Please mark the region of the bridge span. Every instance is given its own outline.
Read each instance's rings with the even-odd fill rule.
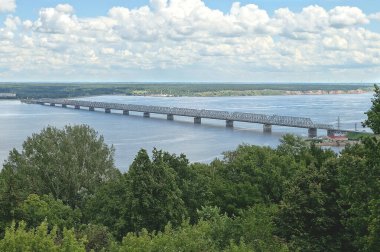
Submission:
[[[318,128],[319,129],[327,130],[328,135],[332,134],[336,131],[342,131],[329,124],[315,123],[310,118],[289,116],[272,115],[238,112],[233,112],[214,110],[198,109],[171,107],[155,106],[143,105],[127,104],[100,102],[79,100],[63,99],[28,99],[21,101],[28,104],[35,104],[66,107],[70,106],[79,109],[83,107],[87,108],[91,111],[95,111],[95,109],[104,109],[105,113],[111,113],[111,110],[122,110],[124,115],[129,115],[129,111],[138,112],[142,112],[144,117],[150,117],[150,113],[157,114],[162,114],[167,115],[167,120],[174,120],[174,116],[179,116],[194,117],[194,124],[200,124],[202,119],[203,118],[220,120],[224,120],[226,123],[226,127],[233,127],[234,121],[262,124],[264,133],[270,133],[272,130],[272,125],[302,128],[308,129],[308,137],[316,137]],[[346,132],[349,130],[342,130]]]

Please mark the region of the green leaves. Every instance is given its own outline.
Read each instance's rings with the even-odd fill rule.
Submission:
[[[52,127],[47,127],[38,134],[34,134],[25,141],[23,145],[23,149],[21,153],[15,150],[10,153],[8,160],[4,167],[5,170],[11,170],[13,174],[22,184],[19,189],[25,196],[32,193],[43,194],[51,194],[54,198],[59,199],[73,207],[80,205],[83,198],[90,194],[93,194],[98,186],[106,181],[114,178],[119,174],[118,170],[114,168],[113,159],[113,149],[108,147],[104,142],[103,137],[98,137],[96,132],[92,129],[85,125],[79,126],[66,126],[63,130]],[[5,176],[5,180],[9,180],[4,171],[1,176]]]
[[[64,205],[61,200],[55,200],[51,195],[47,195],[39,196],[35,194],[31,194],[19,207],[17,210],[18,214],[18,218],[27,222],[30,227],[36,227],[45,220],[53,226],[56,226],[62,230],[66,227],[67,228],[71,228],[79,225],[81,216],[81,213],[79,209],[73,210],[70,206]]]
[[[141,150],[132,164],[128,173],[128,178],[130,182],[131,202],[131,210],[130,214],[132,223],[137,231],[145,228],[150,231],[157,230],[162,230],[164,226],[169,221],[175,225],[180,224],[183,218],[187,216],[187,212],[182,199],[182,193],[176,182],[176,172],[164,160],[162,151],[153,150],[152,162],[145,150]]]
[[[37,228],[28,230],[26,229],[26,225],[24,222],[20,222],[18,227],[13,223],[11,227],[6,230],[4,238],[0,240],[0,251],[13,251],[34,252],[38,251],[51,252],[65,252],[69,251],[78,252],[85,252],[85,246],[86,240],[80,240],[76,239],[75,235],[73,230],[64,229],[62,238],[59,236],[56,227],[49,231],[47,222],[43,222]]]
[[[366,114],[368,118],[362,123],[363,127],[367,126],[367,127],[371,128],[374,133],[376,134],[380,134],[380,90],[379,86],[375,84],[374,87],[374,93],[375,91],[374,98],[370,101],[372,101],[372,107],[364,114]]]

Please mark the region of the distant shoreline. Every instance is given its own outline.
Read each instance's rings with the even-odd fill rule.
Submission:
[[[126,96],[134,96],[157,97],[225,97],[234,96],[238,97],[251,96],[265,96],[276,95],[280,96],[295,95],[329,95],[352,94],[362,94],[372,92],[371,90],[362,89],[350,90],[310,90],[306,91],[286,90],[266,90],[250,90],[240,91],[228,90],[209,92],[201,92],[189,95],[175,95],[160,93],[162,94],[150,93],[137,93],[130,95]],[[113,94],[116,95],[124,95],[122,94]]]
[[[65,98],[84,97],[104,95],[152,96],[153,97],[210,97],[255,96],[290,95],[314,95],[361,94],[373,91],[373,86],[359,84],[355,85],[329,84],[331,85],[322,84],[318,85],[284,84],[279,85],[271,84],[246,84],[242,85],[236,84],[204,84],[200,85],[182,84],[54,84],[4,84],[0,86],[0,93],[11,93],[16,94],[18,99],[58,98]]]

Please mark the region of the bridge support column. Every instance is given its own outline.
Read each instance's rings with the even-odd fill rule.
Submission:
[[[75,108],[76,109],[80,109],[80,106],[79,105],[75,105],[74,109]]]
[[[272,131],[272,125],[268,124],[264,124],[263,127],[263,132],[266,133],[271,133]]]
[[[194,117],[194,124],[201,124],[201,117]]]
[[[315,128],[309,128],[308,131],[308,137],[311,138],[317,137],[317,129]]]
[[[150,117],[150,113],[148,112],[144,112],[143,115],[143,117],[149,118]]]
[[[226,127],[230,128],[234,127],[233,126],[234,121],[232,120],[226,120]]]
[[[50,106],[55,106],[55,103],[50,103]]]
[[[67,108],[67,105],[65,104],[60,105],[63,107],[61,108]]]
[[[174,120],[174,116],[171,114],[167,114],[167,120]]]
[[[129,115],[129,111],[127,110],[123,110],[123,115]]]
[[[111,113],[111,109],[109,108],[105,108],[105,113]]]

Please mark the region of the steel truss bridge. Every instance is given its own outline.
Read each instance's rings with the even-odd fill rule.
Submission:
[[[167,120],[173,120],[175,116],[193,117],[196,124],[200,124],[202,118],[221,120],[226,120],[226,127],[233,127],[233,122],[246,122],[250,123],[263,124],[263,131],[269,134],[272,130],[272,125],[291,127],[304,128],[308,129],[308,133],[309,137],[317,137],[317,129],[327,130],[329,135],[336,131],[342,131],[329,124],[315,123],[310,118],[304,117],[259,114],[255,113],[233,112],[214,110],[171,107],[142,105],[129,104],[113,103],[91,101],[64,99],[30,99],[21,101],[25,103],[66,107],[71,106],[77,109],[85,107],[92,111],[96,109],[104,109],[106,113],[111,113],[111,110],[122,110],[124,115],[129,115],[129,111],[138,112],[142,112],[144,117],[150,117],[150,113],[157,114],[162,114],[167,115]]]

